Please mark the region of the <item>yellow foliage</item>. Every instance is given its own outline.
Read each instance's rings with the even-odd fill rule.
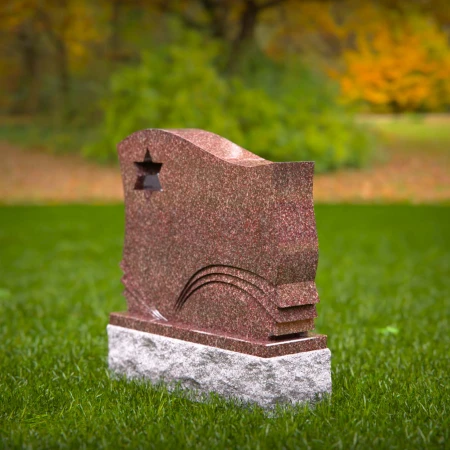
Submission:
[[[444,20],[447,9],[436,0],[430,2],[440,7],[432,13],[426,9],[420,11],[412,6],[407,6],[400,0],[369,2],[354,0],[324,2],[319,0],[304,2],[290,0],[285,3],[281,21],[274,22],[271,37],[264,51],[271,57],[278,60],[295,53],[322,55],[321,59],[313,59],[324,67],[328,74],[339,81],[344,100],[350,102],[366,102],[376,111],[406,111],[442,109],[450,105],[450,49],[447,36],[438,26],[438,21]]]
[[[90,44],[98,41],[103,37],[99,31],[98,22],[93,4],[87,0],[67,0],[63,2],[59,0],[48,0],[44,2],[37,0],[10,0],[0,5],[0,25],[2,29],[10,33],[14,33],[21,28],[26,27],[36,34],[38,38],[45,36],[53,47],[58,40],[66,47],[70,66],[75,69],[83,67],[88,59]]]
[[[427,17],[415,15],[401,17],[393,15],[387,17],[379,10],[373,8],[364,12],[371,17],[364,27],[358,26],[353,30],[355,34],[356,48],[345,50],[343,54],[344,68],[338,76],[345,99],[349,101],[363,101],[372,105],[373,109],[381,111],[401,111],[434,110],[442,108],[450,103],[450,49],[445,34]]]

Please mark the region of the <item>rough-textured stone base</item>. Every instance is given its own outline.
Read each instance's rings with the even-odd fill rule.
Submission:
[[[264,407],[272,407],[279,403],[294,403],[315,402],[327,393],[331,393],[331,354],[329,349],[324,349],[270,358],[263,358],[134,330],[108,324],[109,350],[109,368],[117,373],[125,375],[130,378],[144,378],[156,383],[163,381],[170,386],[176,385],[193,390],[197,393],[208,393],[213,392],[228,398],[236,398],[246,402],[254,402]]]

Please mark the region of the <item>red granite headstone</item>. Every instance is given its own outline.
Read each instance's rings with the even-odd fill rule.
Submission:
[[[128,312],[111,314],[111,324],[257,356],[270,357],[326,348],[326,336],[312,334],[318,299],[315,281],[318,258],[318,244],[312,196],[314,162],[273,163],[259,157],[215,134],[195,129],[171,130],[149,129],[134,133],[119,144],[118,149],[125,193],[126,227],[122,268]]]

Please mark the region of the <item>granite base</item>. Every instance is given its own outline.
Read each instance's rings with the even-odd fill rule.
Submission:
[[[295,404],[308,402],[313,403],[321,399],[326,394],[331,394],[331,353],[329,349],[323,349],[269,358],[265,358],[204,345],[122,327],[110,324],[107,328],[109,341],[109,351],[108,360],[110,369],[114,372],[130,378],[143,378],[155,383],[164,382],[171,388],[179,386],[197,394],[216,393],[224,397],[237,399],[244,402],[256,403],[265,408],[271,408],[278,404],[286,403]]]

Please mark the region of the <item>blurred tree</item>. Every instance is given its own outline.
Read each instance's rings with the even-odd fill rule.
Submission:
[[[124,0],[113,0],[106,3],[110,5],[110,25],[109,48],[109,53],[110,59],[114,61],[118,59],[120,54],[121,41],[120,24],[121,11]]]
[[[269,159],[281,161],[298,160],[316,160],[316,170],[323,171],[344,166],[362,166],[367,160],[371,151],[371,141],[367,133],[354,123],[343,107],[337,103],[335,90],[322,76],[300,65],[293,65],[287,68],[272,68],[269,83],[272,87],[271,93],[256,76],[251,86],[234,77],[221,77],[214,65],[218,50],[214,41],[205,42],[203,36],[193,32],[184,33],[182,44],[173,44],[151,51],[144,52],[141,62],[137,65],[123,67],[111,76],[108,91],[102,104],[104,119],[100,132],[100,140],[84,148],[85,154],[104,160],[116,158],[115,146],[119,141],[132,132],[145,127],[164,128],[202,128],[219,134]]]
[[[291,0],[281,7],[278,15],[274,15],[266,21],[270,30],[266,48],[267,54],[276,59],[281,60],[288,58],[291,54],[319,54],[326,58],[335,56],[340,52],[343,45],[344,30],[342,28],[341,9],[342,1],[325,1],[321,0],[297,2]]]
[[[362,101],[371,105],[372,110],[383,112],[426,111],[441,109],[450,104],[450,48],[447,37],[431,18],[417,13],[413,10],[408,13],[391,10],[387,11],[383,8],[370,8],[366,7],[364,13],[367,18],[365,27],[354,27],[354,47],[343,51],[343,69],[336,72],[346,99],[350,101]]]
[[[226,73],[235,73],[238,68],[244,53],[255,43],[255,32],[262,13],[279,6],[288,0],[193,0],[189,1],[177,0],[161,0],[158,4],[161,11],[179,17],[186,26],[205,33],[212,38],[220,40],[225,45],[226,56],[223,62],[223,68]]]
[[[100,0],[97,4],[102,12],[102,19],[107,29],[107,34],[105,42],[104,56],[113,63],[128,62],[134,59],[134,54],[140,50],[139,48],[129,49],[126,45],[126,39],[123,38],[128,28],[132,29],[134,33],[142,37],[145,42],[146,35],[143,32],[150,24],[152,28],[163,20],[158,3],[152,0]]]
[[[371,2],[375,5],[379,5],[388,10],[394,11],[400,14],[414,14],[431,17],[439,26],[443,31],[450,32],[449,26],[450,24],[450,9],[448,0],[410,0],[406,2],[403,0],[379,0]]]
[[[13,112],[20,112],[32,113],[37,109],[39,86],[38,60],[40,55],[40,36],[34,9],[34,1],[17,1],[5,2],[0,4],[0,44],[2,48],[1,72],[2,82],[5,86],[13,80],[13,90],[24,89],[16,99],[11,108]]]
[[[47,0],[46,8],[42,7],[40,1],[37,5],[35,14],[44,34],[54,51],[56,67],[59,81],[59,94],[62,102],[61,106],[64,113],[70,113],[71,107],[70,101],[71,73],[72,69],[84,65],[88,58],[90,50],[90,44],[100,38],[99,28],[96,24],[95,11],[88,0]]]
[[[99,118],[97,106],[85,112],[103,92],[106,78],[124,65],[140,64],[141,51],[171,43],[177,45],[183,42],[183,29],[196,30],[202,37],[200,48],[212,41],[220,43],[220,50],[215,53],[213,64],[220,75],[237,76],[249,86],[258,78],[272,79],[271,71],[279,71],[282,66],[291,67],[290,61],[299,59],[337,76],[347,100],[366,103],[376,110],[409,110],[443,108],[448,104],[448,40],[450,33],[450,10],[447,0],[371,0],[362,2],[358,0],[100,0],[94,3],[87,0],[9,0],[0,3],[0,80],[8,92],[0,100],[0,106],[6,110],[21,113],[40,113],[50,110],[65,113],[83,111],[78,117]],[[273,83],[266,82],[263,87],[268,92],[274,90]]]
[[[18,27],[16,36],[17,40],[17,46],[21,59],[22,68],[21,73],[22,78],[21,85],[26,87],[28,91],[23,97],[22,106],[16,104],[16,110],[28,113],[34,113],[38,107],[39,84],[38,62],[39,54],[39,39],[35,24],[33,20],[29,18]]]
[[[450,13],[441,0],[403,2],[399,0],[381,0],[369,2],[359,2],[355,0],[348,0],[344,2],[329,2],[315,1],[299,3],[295,9],[292,4],[287,4],[282,8],[281,21],[274,21],[271,39],[265,51],[272,57],[287,60],[292,53],[313,54],[316,62],[340,82],[344,98],[348,101],[369,104],[372,110],[388,112],[439,110],[450,105],[450,67],[449,62],[450,54],[449,37],[445,32],[445,24],[449,21]]]
[[[58,79],[60,106],[60,112],[68,112],[70,108],[70,91],[72,70],[84,66],[87,62],[91,44],[100,38],[97,12],[88,0],[48,0],[44,2],[37,0],[11,0],[0,6],[0,22],[8,37],[12,37],[21,56],[22,66],[20,75],[24,80],[24,84],[29,86],[25,110],[30,112],[36,108],[40,77],[37,69],[41,66],[38,60],[50,51],[53,59]]]
[[[270,37],[267,42],[267,51],[272,57],[281,56],[291,52],[304,53],[310,51],[330,57],[340,57],[347,48],[354,48],[355,40],[355,33],[384,22],[384,17],[389,17],[389,24],[395,26],[406,20],[408,16],[420,16],[437,24],[439,30],[450,37],[450,10],[448,0],[411,0],[407,2],[403,0],[371,0],[363,2],[359,0],[306,0],[300,1],[288,0],[282,3],[275,14],[266,20],[266,24],[270,27]],[[378,10],[378,14],[373,13]]]

